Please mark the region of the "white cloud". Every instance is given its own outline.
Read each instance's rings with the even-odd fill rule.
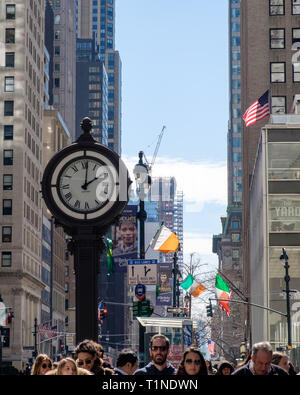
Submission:
[[[184,238],[183,244],[184,260],[189,263],[190,255],[195,252],[200,259],[201,263],[207,263],[211,266],[217,267],[218,263],[218,259],[217,255],[212,252],[212,240],[213,234],[205,234],[184,232],[183,238]]]
[[[185,212],[201,212],[207,203],[213,203],[223,205],[227,205],[227,168],[226,163],[222,162],[217,163],[201,162],[192,162],[179,158],[167,158],[159,157],[156,160],[152,170],[152,177],[176,177],[177,191],[183,191],[185,208]],[[137,158],[129,157],[122,157],[126,164],[131,175],[132,180],[134,180],[132,172],[135,165],[138,161]]]

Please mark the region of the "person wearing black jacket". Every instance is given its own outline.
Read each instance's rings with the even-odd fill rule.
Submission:
[[[233,372],[232,375],[241,376],[264,375],[274,375],[285,376],[289,374],[286,371],[280,367],[271,363],[273,352],[272,348],[269,342],[261,342],[253,345],[251,355],[251,359],[243,366]]]
[[[149,351],[152,361],[148,365],[135,371],[134,375],[174,375],[175,369],[167,360],[169,352],[169,340],[166,336],[159,334],[152,336],[150,343]]]
[[[133,375],[136,370],[138,367],[138,358],[135,352],[126,348],[119,353],[114,371],[116,375]]]

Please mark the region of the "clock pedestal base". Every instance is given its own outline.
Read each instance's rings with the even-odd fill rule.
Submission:
[[[90,234],[84,235],[80,234],[80,239],[72,239],[72,248],[74,256],[74,265],[76,281],[76,344],[85,339],[89,339],[98,342],[98,286],[99,262],[100,255],[105,249],[105,245],[102,239],[102,236]]]

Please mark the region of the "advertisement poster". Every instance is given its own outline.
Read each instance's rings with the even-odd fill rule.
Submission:
[[[171,306],[172,304],[172,263],[158,263],[158,268],[157,266],[158,272],[157,278],[158,290],[156,300],[156,305],[159,306]]]
[[[112,229],[112,254],[114,263],[114,267],[116,272],[127,272],[127,267],[128,259],[136,259],[138,256],[138,242],[137,219],[136,217],[137,213],[137,205],[127,205],[124,210],[120,218],[118,226],[113,226]]]

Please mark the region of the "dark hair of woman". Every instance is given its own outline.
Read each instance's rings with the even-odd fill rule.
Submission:
[[[182,356],[180,363],[176,372],[175,375],[187,375],[187,374],[184,367],[185,360],[188,353],[193,353],[198,354],[200,361],[200,368],[199,373],[195,376],[199,376],[208,375],[208,373],[206,365],[205,360],[201,352],[197,347],[192,346],[190,347],[186,348]]]

